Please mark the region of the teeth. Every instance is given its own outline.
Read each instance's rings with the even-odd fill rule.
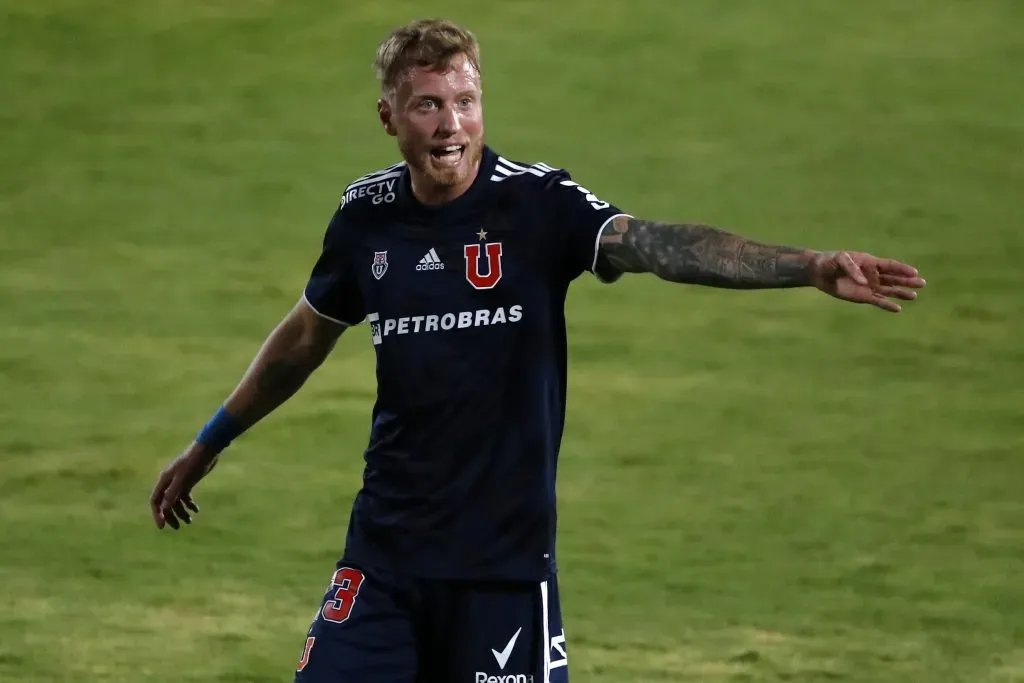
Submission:
[[[452,145],[453,146],[449,146],[442,148],[442,152],[446,153],[453,152],[458,152],[461,148],[460,146]]]

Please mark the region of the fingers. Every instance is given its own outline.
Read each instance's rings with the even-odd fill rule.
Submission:
[[[911,301],[917,299],[917,290],[925,286],[926,281],[920,277],[916,268],[892,259],[880,259],[869,254],[858,252],[839,252],[834,255],[832,275],[837,289],[831,293],[839,298],[858,303],[867,303],[888,312],[898,313],[903,309],[896,300]]]
[[[886,286],[892,286],[917,289],[923,288],[927,282],[922,278],[897,275],[881,274],[879,280],[881,285]]]
[[[191,524],[191,516],[186,509],[186,505],[197,513],[198,509],[191,497],[191,490],[195,483],[195,479],[189,477],[188,467],[181,463],[172,469],[173,475],[167,487],[160,505],[160,512],[166,524],[177,531],[180,527],[180,521]]]
[[[869,283],[867,278],[849,253],[845,252],[840,252],[837,256],[836,263],[841,269],[859,285],[868,285]]]
[[[864,291],[861,297],[857,297],[864,303],[867,303],[888,312],[899,313],[903,308],[896,302],[891,299],[898,299],[909,301],[916,299],[917,293],[913,291],[889,286],[881,286],[874,290],[870,290]]]
[[[172,475],[169,470],[165,470],[161,474],[151,494],[150,500],[151,512],[157,528],[163,529],[165,522],[165,518],[162,511],[162,507],[165,496],[166,489],[172,479]]]
[[[179,520],[183,521],[187,524],[191,524],[191,517],[187,511],[183,499],[179,499],[173,506],[173,511]]]
[[[914,291],[892,286],[881,286],[876,291],[876,293],[884,297],[896,298],[909,301],[917,299],[917,293]]]
[[[871,304],[887,312],[898,313],[902,310],[900,305],[877,292],[873,294]]]
[[[919,274],[916,268],[907,264],[891,259],[876,259],[876,265],[879,271],[886,274],[903,276],[909,278],[917,278]]]
[[[185,453],[181,455],[161,473],[150,499],[151,509],[156,526],[160,529],[169,526],[176,530],[180,528],[180,523],[192,524],[192,513],[199,513],[199,507],[192,498],[191,491],[209,468],[209,464],[192,454]]]
[[[161,509],[161,513],[165,521],[166,525],[170,526],[172,529],[176,530],[180,529],[180,523],[174,512],[174,503],[168,503]]]
[[[160,507],[160,511],[167,525],[176,530],[180,529],[179,512],[184,513],[181,500],[184,483],[182,475],[178,472],[173,478],[167,489]],[[186,512],[183,516],[187,516]]]
[[[899,313],[903,308],[891,299],[898,299],[911,302],[917,298],[916,290],[925,286],[925,280],[916,275],[916,269],[891,260],[882,260],[878,267],[879,271],[887,273],[879,275],[878,280],[879,285],[873,288],[872,299],[871,303],[877,307],[888,312]],[[903,274],[890,274],[894,268]]]

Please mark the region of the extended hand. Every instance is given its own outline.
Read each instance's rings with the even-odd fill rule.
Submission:
[[[821,253],[814,256],[811,264],[812,282],[818,289],[836,298],[856,303],[870,304],[888,312],[901,312],[901,306],[892,299],[913,300],[918,296],[915,290],[925,287],[926,281],[918,276],[917,268],[891,259],[879,258],[867,253],[839,251]]]
[[[151,495],[150,502],[154,522],[158,528],[164,528],[165,523],[175,529],[179,529],[179,519],[187,524],[192,523],[188,510],[198,514],[199,509],[191,495],[192,488],[215,466],[217,458],[201,445],[194,442],[188,449],[177,457],[162,471]]]

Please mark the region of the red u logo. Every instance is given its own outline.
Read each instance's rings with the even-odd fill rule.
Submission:
[[[502,250],[500,242],[486,244],[487,268],[486,274],[480,274],[480,261],[481,249],[479,244],[466,244],[464,250],[466,265],[466,278],[475,289],[492,289],[501,278],[502,274],[501,258]]]

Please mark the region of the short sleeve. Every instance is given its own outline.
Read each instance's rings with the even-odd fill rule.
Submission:
[[[365,316],[363,301],[358,282],[352,267],[351,251],[341,207],[333,216],[326,230],[321,253],[312,270],[304,290],[303,297],[311,308],[324,318],[349,326],[358,324]]]
[[[600,275],[595,271],[600,234],[606,225],[615,217],[629,215],[614,205],[598,197],[588,189],[575,182],[567,172],[559,171],[546,185],[547,199],[555,221],[554,229],[561,243],[562,264],[571,280],[583,272],[590,272],[606,283],[618,278],[609,279]]]

